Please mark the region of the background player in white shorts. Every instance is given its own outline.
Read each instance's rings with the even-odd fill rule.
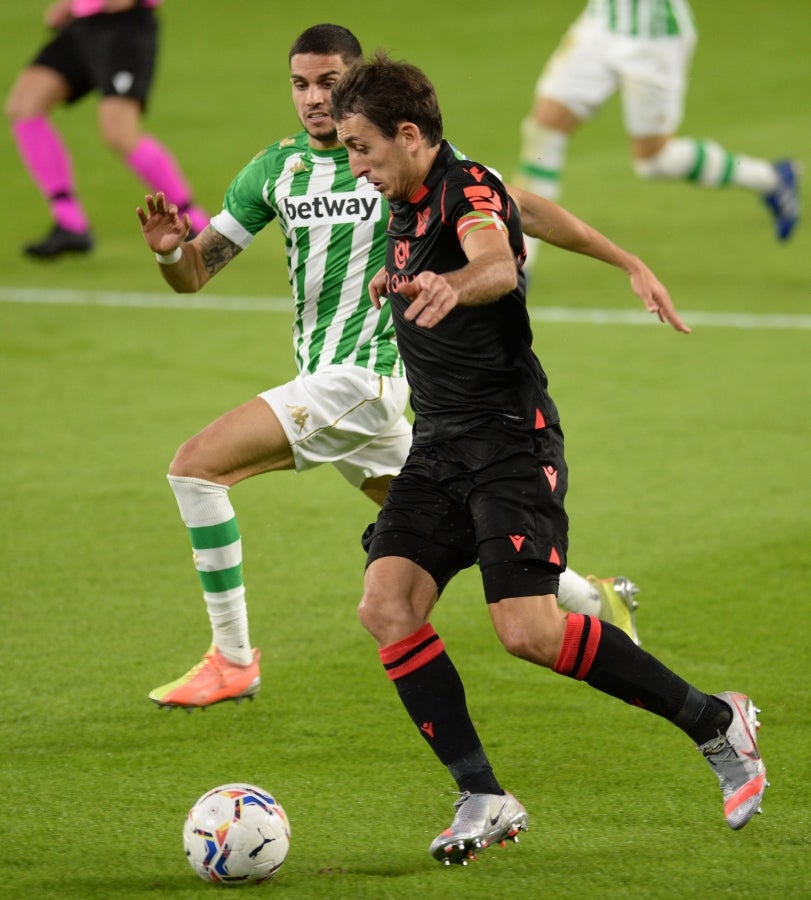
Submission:
[[[559,198],[569,139],[578,126],[592,118],[617,90],[621,93],[624,127],[630,138],[634,170],[640,178],[684,180],[706,187],[739,186],[759,194],[772,212],[777,239],[787,240],[799,219],[798,166],[792,160],[769,161],[731,153],[715,141],[675,135],[682,122],[688,75],[697,37],[692,11],[686,0],[591,0],[553,53],[537,82],[533,109],[523,121],[518,184],[553,201]],[[538,244],[527,241],[532,260]]]
[[[178,292],[196,292],[243,250],[265,226],[276,218],[286,239],[289,276],[294,302],[294,352],[299,374],[292,382],[269,390],[226,413],[179,447],[167,475],[190,536],[212,628],[213,644],[201,663],[173,682],[154,689],[149,697],[161,706],[199,707],[254,694],[260,685],[259,652],[251,649],[242,570],[241,536],[229,497],[230,486],[262,472],[310,468],[328,461],[375,502],[382,504],[391,478],[399,472],[411,444],[411,428],[405,416],[407,390],[388,304],[377,310],[369,300],[368,282],[384,263],[388,209],[385,199],[365,180],[352,176],[346,149],[338,142],[330,106],[331,89],[351,64],[363,58],[359,43],[341,26],[323,25],[308,29],[295,42],[290,54],[293,101],[304,130],[265,148],[237,175],[226,192],[223,209],[194,240],[186,240],[189,222],[161,193],[146,198],[145,209],[137,209],[146,242],[157,254],[162,277]],[[667,292],[645,264],[557,206],[519,191],[524,227],[560,246],[610,263],[628,272],[632,287],[650,310],[682,332],[688,330],[676,315]],[[566,609],[608,618],[633,636],[634,584],[622,578],[588,580],[568,569],[561,578],[560,602]]]

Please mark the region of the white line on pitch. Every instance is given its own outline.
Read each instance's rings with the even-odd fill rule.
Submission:
[[[293,299],[281,297],[230,296],[202,293],[179,295],[171,293],[125,292],[90,290],[47,289],[14,287],[0,287],[0,302],[12,303],[144,308],[282,312],[293,314]],[[811,330],[811,315],[767,313],[717,312],[695,310],[680,312],[682,319],[693,327],[712,327],[754,330]],[[604,325],[648,325],[659,324],[657,316],[639,310],[601,309],[584,309],[565,307],[539,307],[529,306],[529,315],[533,321],[553,323],[574,323]]]

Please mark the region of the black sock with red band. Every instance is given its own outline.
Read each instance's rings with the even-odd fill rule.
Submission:
[[[446,765],[461,791],[476,793],[504,793],[494,775],[469,716],[463,684],[440,639],[429,623],[402,641],[380,649],[380,658],[389,677],[393,681],[404,706],[421,733],[441,762]]]
[[[649,711],[672,722],[700,745],[725,731],[732,717],[727,706],[713,697],[699,691],[670,670],[654,657],[639,647],[620,628],[591,616],[569,613],[562,647],[554,667],[555,672],[583,681],[602,692]]]

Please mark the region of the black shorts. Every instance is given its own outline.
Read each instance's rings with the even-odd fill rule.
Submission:
[[[64,77],[70,86],[69,104],[75,102],[94,90],[105,96],[120,96],[136,99],[145,107],[153,77],[157,53],[158,22],[152,8],[135,8],[125,12],[113,14],[100,14],[73,20],[39,51],[31,63],[53,69]]]
[[[440,444],[412,448],[401,473],[391,483],[388,494],[374,527],[363,537],[368,564],[381,557],[398,556],[410,559],[430,573],[441,592],[456,573],[478,561],[488,604],[507,597],[557,594],[559,574],[565,569],[568,544],[568,519],[563,505],[569,479],[563,452],[563,436],[559,425],[532,432],[516,432],[498,423]]]

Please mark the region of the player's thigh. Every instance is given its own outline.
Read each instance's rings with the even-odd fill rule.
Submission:
[[[412,438],[412,425],[402,414],[391,427],[375,436],[365,444],[357,448],[341,459],[334,461],[333,465],[350,484],[361,489],[381,506],[385,497],[385,493],[392,478],[401,471],[409,452]],[[380,494],[381,488],[385,492]]]
[[[367,567],[364,578],[364,591],[358,611],[360,621],[382,646],[390,645],[411,635],[427,622],[438,597],[437,586],[430,574],[416,563],[402,556],[385,556],[374,561]]]
[[[489,604],[488,608],[495,630],[505,648],[513,655],[540,665],[551,667],[557,660],[564,635],[566,613],[558,607],[555,594],[505,598],[497,603]]]
[[[431,449],[417,448],[412,451],[401,473],[391,481],[386,499],[374,525],[368,528],[363,538],[363,545],[367,553],[367,567],[380,558],[395,557],[407,559],[430,575],[439,596],[457,572],[474,565],[476,558],[475,530],[468,511],[460,500],[450,494],[434,477],[434,462]]]
[[[270,471],[294,468],[293,455],[285,433],[275,413],[259,396],[221,416],[183,444],[177,452],[170,467],[170,474],[216,481],[223,484],[232,485],[248,477]]]
[[[696,41],[691,37],[665,37],[667,38],[639,39],[625,38],[625,50],[620,54],[622,111],[625,129],[632,138],[669,135],[678,131],[683,118],[690,66]]]
[[[5,115],[13,122],[47,114],[52,108],[67,101],[70,93],[70,86],[63,75],[54,69],[38,65],[33,65],[26,68],[19,74],[10,91],[5,104]]]
[[[619,87],[619,80],[612,61],[612,39],[611,35],[586,23],[578,23],[571,28],[547,63],[537,82],[535,90],[536,98],[548,97],[563,105],[581,122],[590,119]]]
[[[559,573],[566,567],[569,524],[564,502],[568,485],[568,472],[563,452],[563,434],[556,425],[532,433],[515,435],[503,444],[502,454],[479,472],[467,502],[475,527],[482,578],[488,603],[497,602],[503,598],[557,593]]]
[[[27,67],[23,71],[12,89],[16,118],[23,118],[42,114],[58,103],[72,103],[82,98],[93,89],[93,84],[77,39],[81,26],[78,21],[74,21],[56,33],[54,37],[39,49]]]
[[[403,426],[403,414],[407,400],[406,379],[385,377],[355,366],[336,365],[327,367],[313,374],[303,375],[260,395],[276,414],[292,449],[296,470],[301,471],[326,463],[333,463],[358,488],[366,478],[397,473],[404,457],[404,437],[410,430],[408,425]],[[374,451],[367,453],[366,449],[371,443]]]

